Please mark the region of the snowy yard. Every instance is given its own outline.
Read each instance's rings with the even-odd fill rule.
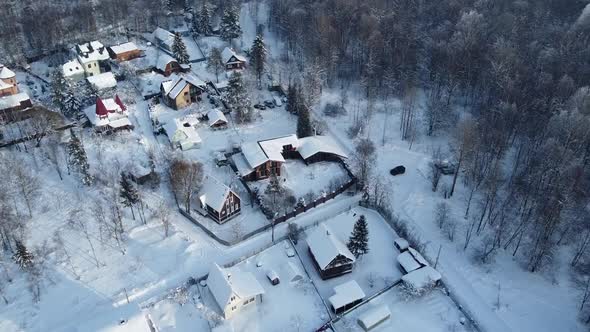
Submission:
[[[358,318],[380,306],[387,306],[391,313],[391,317],[371,331],[375,332],[400,331],[441,332],[453,331],[458,332],[476,331],[474,327],[469,326],[469,322],[465,322],[466,326],[461,324],[463,316],[454,303],[440,289],[436,289],[419,298],[408,298],[399,287],[394,287],[359,307],[342,317],[343,318],[334,324],[336,331],[359,332],[364,331],[357,322]]]
[[[291,190],[296,198],[307,197],[311,192],[313,199],[321,196],[324,193],[328,193],[339,187],[350,180],[346,172],[340,164],[335,162],[320,162],[307,165],[301,160],[297,159],[287,159],[282,167],[280,180],[282,186]],[[259,193],[263,193],[271,180],[265,179],[249,183],[250,188],[258,188]],[[312,201],[306,198],[306,202]]]
[[[304,263],[306,269],[314,281],[325,301],[333,295],[333,287],[351,280],[355,280],[366,295],[370,296],[399,280],[402,274],[397,266],[396,259],[399,253],[394,246],[394,241],[397,237],[396,233],[391,229],[379,215],[373,211],[359,207],[355,207],[349,211],[336,215],[324,222],[334,233],[340,241],[346,244],[355,223],[361,215],[365,215],[368,224],[369,236],[369,252],[357,261],[352,273],[326,280],[322,280],[313,264],[312,260],[308,251],[304,235],[297,245],[297,250]],[[305,234],[311,234],[316,228],[306,229]]]

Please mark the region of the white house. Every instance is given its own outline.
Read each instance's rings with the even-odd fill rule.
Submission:
[[[252,273],[241,271],[235,268],[224,269],[215,263],[210,270],[207,280],[208,288],[215,299],[223,314],[227,320],[237,313],[249,307],[253,307],[262,301],[262,296],[264,293],[264,289]]]
[[[178,119],[173,119],[164,125],[164,129],[172,145],[179,148],[183,150],[188,150],[200,147],[202,141],[195,127],[199,120],[193,119],[186,119],[182,120]]]
[[[237,54],[234,50],[228,47],[226,47],[222,52],[222,59],[227,71],[228,70],[243,69],[245,66],[247,61],[245,57],[242,56]]]
[[[101,68],[101,64],[109,60],[110,56],[107,50],[101,42],[97,41],[93,41],[91,42],[77,45],[76,48],[78,60],[83,67],[85,72],[87,76],[92,76],[100,74],[102,72]]]
[[[84,69],[78,60],[74,59],[67,62],[62,66],[62,70],[65,77],[75,82],[82,80],[85,76],[85,72]]]

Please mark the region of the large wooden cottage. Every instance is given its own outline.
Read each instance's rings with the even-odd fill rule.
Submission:
[[[326,225],[321,224],[316,230],[307,237],[307,241],[309,252],[316,268],[322,279],[327,279],[339,276],[353,271],[356,260],[355,256],[350,251],[345,244],[340,241]]]
[[[142,51],[137,47],[135,43],[131,42],[125,43],[109,47],[108,50],[110,57],[115,60],[120,62],[124,61],[128,61],[142,56]]]
[[[222,224],[233,217],[237,216],[241,211],[241,201],[239,196],[227,186],[217,179],[211,176],[206,176],[203,182],[203,185],[198,197],[200,202],[201,208],[213,219],[220,224]]]
[[[180,109],[198,101],[200,99],[200,95],[204,92],[206,86],[204,82],[198,78],[192,75],[179,76],[175,75],[170,77],[170,79],[166,80],[161,83],[161,90],[162,98],[165,104],[174,109]]]
[[[226,70],[240,70],[245,68],[247,62],[246,58],[242,56],[237,54],[232,48],[226,47],[222,52],[222,60]]]

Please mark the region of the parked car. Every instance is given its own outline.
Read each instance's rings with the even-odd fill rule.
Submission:
[[[266,107],[273,108],[275,107],[274,102],[270,100],[266,100],[265,102],[264,100],[264,104]]]
[[[261,107],[262,105],[258,103],[256,104],[255,104],[252,106],[256,109],[261,109]]]
[[[404,166],[400,165],[401,166],[397,166],[392,169],[391,168],[390,174],[394,176],[404,174],[406,169],[405,168]]]
[[[450,161],[445,159],[446,160],[440,160],[435,162],[435,166],[440,170],[442,174],[447,175],[454,174],[456,166],[451,162]]]
[[[396,248],[400,253],[405,251],[408,250],[409,246],[409,244],[407,240],[403,238],[396,238],[398,239],[394,240],[394,245]]]
[[[282,106],[282,102],[280,98],[276,96],[274,98],[273,96],[273,101],[275,105],[275,106],[280,107]]]

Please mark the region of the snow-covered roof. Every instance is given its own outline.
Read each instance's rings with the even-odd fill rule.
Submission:
[[[334,289],[335,294],[328,299],[334,309],[340,308],[346,305],[362,299],[365,297],[365,294],[358,284],[355,280],[350,280],[342,284],[335,286]]]
[[[235,296],[241,299],[251,298],[252,297],[264,293],[264,290],[253,274],[249,272],[240,271],[236,268],[228,269],[224,269],[215,263],[214,263],[209,272],[207,280],[207,285],[219,306],[223,309],[229,304],[232,296]]]
[[[113,128],[129,127],[132,126],[132,125],[130,121],[127,117],[123,117],[116,120],[110,121],[108,125]]]
[[[104,105],[109,112],[122,112],[122,111],[121,107],[117,104],[113,98],[110,98],[106,99],[102,99],[102,101]]]
[[[93,126],[99,127],[106,126],[110,126],[116,128],[127,126],[132,126],[126,115],[112,97],[108,99],[101,99],[101,100],[108,112],[106,117],[100,117],[96,114],[97,108],[95,104],[86,108],[83,111]]]
[[[224,114],[218,109],[212,109],[214,110],[210,110],[207,114],[209,121],[209,126],[213,126],[219,124],[226,124],[228,121]]]
[[[241,145],[242,154],[243,154],[250,168],[254,168],[268,161],[268,158],[258,143],[259,142],[248,142]]]
[[[174,58],[169,55],[162,52],[158,55],[158,56],[155,67],[160,70],[163,71],[165,71],[167,65],[172,62],[177,62]]]
[[[346,154],[343,150],[333,138],[329,136],[308,136],[310,137],[300,138],[299,143],[298,151],[302,158],[306,159],[318,153],[328,153],[336,155],[344,158],[348,158]]]
[[[14,86],[12,85],[7,83],[2,80],[0,80],[0,90],[10,88]]]
[[[394,244],[401,250],[405,250],[409,248],[409,244],[407,240],[403,238],[396,238],[398,239],[394,240]]]
[[[242,62],[246,62],[246,58],[242,56],[237,54],[234,50],[228,47],[225,47],[221,54],[224,63],[228,63],[231,59],[233,57],[235,57],[238,61]]]
[[[292,262],[291,261],[287,261],[284,268],[286,271],[287,276],[288,274],[288,281],[292,281],[291,282],[299,280],[303,278],[303,274],[299,267]]]
[[[135,51],[139,50],[135,43],[131,42],[127,42],[119,45],[111,46],[110,48],[112,52],[116,54],[120,54],[128,52]]]
[[[408,250],[398,255],[397,259],[398,263],[402,266],[404,270],[408,273],[428,265],[427,261],[423,257],[421,254],[414,249],[410,247]]]
[[[86,53],[90,52],[90,48],[92,48],[92,50],[97,50],[103,48],[104,46],[102,43],[96,40],[88,43],[80,44],[78,46],[80,52]]]
[[[27,93],[23,92],[17,94],[5,96],[0,98],[0,110],[2,110],[17,107],[23,102],[30,100],[30,99]]]
[[[93,85],[96,89],[101,90],[109,88],[112,88],[117,86],[117,82],[112,72],[106,72],[96,75],[87,77],[88,82]]]
[[[174,34],[166,30],[159,27],[154,31],[153,36],[154,38],[169,46],[171,48],[173,44],[174,40]]]
[[[316,261],[321,269],[325,269],[339,254],[349,259],[353,262],[356,260],[354,255],[350,251],[345,244],[341,242],[325,224],[320,224],[307,238],[307,243]]]
[[[78,45],[79,52],[78,53],[78,57],[79,61],[83,64],[94,61],[104,61],[109,59],[109,55],[103,44],[98,41],[91,41],[93,42]]]
[[[0,64],[0,79],[6,79],[13,78],[15,77],[15,73],[11,70],[2,64]]]
[[[413,288],[419,290],[430,286],[434,284],[439,281],[442,277],[440,273],[430,266],[425,266],[407,274],[402,277],[402,280],[407,284]]]
[[[184,146],[187,143],[191,143],[198,144],[202,142],[202,141],[197,131],[193,126],[193,125],[186,121],[182,121],[178,119],[173,119],[165,124],[164,128],[169,138],[172,143],[179,143]],[[185,126],[186,123],[189,126]]]
[[[78,60],[74,59],[67,62],[62,66],[63,73],[66,77],[83,74],[84,73],[84,69]]]
[[[358,317],[358,321],[362,323],[362,324],[366,329],[370,329],[391,316],[391,313],[387,305],[382,305],[377,307],[369,309]]]
[[[284,162],[285,160],[282,155],[284,145],[285,146],[290,145],[297,149],[298,143],[298,137],[294,134],[289,135],[266,140],[259,141],[258,143],[270,161],[275,161]]]
[[[238,171],[238,172],[241,176],[245,176],[253,172],[253,170],[250,166],[243,153],[237,153],[239,154],[235,154],[231,157]]]
[[[217,211],[221,210],[230,193],[233,192],[230,188],[220,181],[209,175],[204,178],[202,187],[199,194],[199,199],[202,205],[207,205]]]
[[[204,88],[205,84],[202,80],[195,76],[191,75],[179,76],[174,74],[170,76],[170,79],[162,82],[162,86],[165,94],[172,99],[176,99],[181,92],[185,89],[188,84],[191,84],[202,89]]]

